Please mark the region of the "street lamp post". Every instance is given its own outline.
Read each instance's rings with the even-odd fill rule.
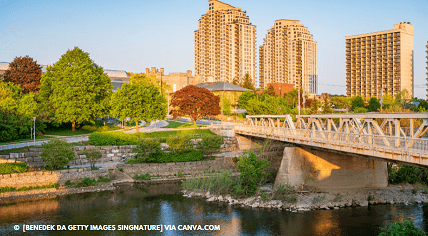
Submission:
[[[35,123],[36,117],[33,117],[34,125],[34,130],[33,128],[34,132],[34,141],[35,143],[36,132]]]

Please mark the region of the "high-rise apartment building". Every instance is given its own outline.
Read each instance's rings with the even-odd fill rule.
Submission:
[[[354,96],[375,97],[380,98],[381,91],[385,94],[389,94],[395,97],[398,92],[407,89],[410,95],[414,98],[413,51],[413,26],[408,22],[403,22],[394,25],[392,30],[371,33],[345,37],[346,41],[346,70],[347,96]]]
[[[265,89],[269,83],[287,83],[292,84],[297,88],[303,87],[306,93],[317,94],[318,86],[317,50],[317,43],[313,41],[313,37],[305,26],[297,20],[282,20],[276,20],[274,25],[267,33],[262,46],[259,47],[259,88]]]
[[[209,0],[209,9],[207,13],[202,16],[198,23],[198,30],[195,31],[195,76],[200,76],[204,82],[216,82],[223,81],[231,83],[237,78],[240,80],[247,74],[252,78],[254,84],[256,74],[255,55],[256,47],[255,43],[256,37],[256,26],[251,24],[246,12],[240,9],[216,0]]]

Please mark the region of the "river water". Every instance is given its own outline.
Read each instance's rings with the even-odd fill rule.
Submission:
[[[419,204],[406,206],[402,205],[378,205],[366,207],[351,207],[334,210],[321,210],[295,213],[284,211],[243,208],[222,203],[207,202],[203,199],[185,198],[180,193],[180,186],[176,183],[155,185],[122,185],[113,191],[68,195],[55,198],[0,206],[0,235],[377,235],[381,232],[378,228],[389,225],[406,217],[413,219],[417,228],[428,231],[428,205]],[[162,230],[145,231],[127,230],[118,230],[122,225],[162,225]],[[54,225],[54,230],[28,230],[28,226],[23,225]],[[209,230],[186,230],[186,225],[199,225]],[[110,230],[90,230],[91,224],[103,227],[110,225]],[[86,231],[83,226],[76,225],[89,225]],[[18,225],[20,230],[15,229]],[[219,225],[220,231],[216,229]],[[26,226],[27,230],[22,232]],[[171,229],[174,225],[175,230]]]

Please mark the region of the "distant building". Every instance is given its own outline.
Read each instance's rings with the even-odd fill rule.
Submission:
[[[427,61],[427,68],[426,66],[427,72],[427,101],[428,99],[428,40],[427,43],[427,52],[426,50],[427,54],[427,57],[426,55]]]
[[[255,85],[256,73],[256,26],[251,24],[246,12],[241,9],[216,0],[209,0],[209,9],[207,13],[202,15],[198,23],[198,30],[194,31],[195,47],[195,76],[202,76],[202,82],[218,82],[222,81],[232,83],[234,79],[238,79],[238,83],[241,83],[242,78],[247,74],[251,77],[253,85]]]
[[[259,47],[259,87],[262,89],[267,89],[267,85],[271,83],[284,83],[293,84],[295,88],[303,88],[306,93],[311,94],[318,94],[318,79],[317,56],[317,43],[313,41],[313,37],[305,26],[297,20],[282,20],[276,20],[274,25],[267,33],[263,41],[263,45]]]
[[[293,90],[293,84],[283,83],[268,83],[266,89],[268,89],[270,85],[271,86],[274,88],[275,94],[282,97],[285,94]]]
[[[161,81],[166,84],[170,87],[170,91],[166,91],[172,93],[183,88],[188,85],[194,85],[202,82],[201,78],[199,77],[194,77],[191,70],[187,70],[186,73],[178,72],[172,72],[167,75],[164,74],[164,68],[160,68],[160,70],[156,69],[156,67],[151,67],[151,69],[147,68],[146,69],[146,75],[149,76],[156,76],[156,78],[159,82]]]
[[[119,88],[125,83],[129,83],[129,77],[127,72],[122,70],[104,70],[104,72],[109,78],[110,79],[113,86],[113,91],[115,91]]]
[[[346,72],[347,94],[349,97],[359,95],[365,97],[375,97],[380,98],[381,93],[392,95],[394,98],[398,92],[407,89],[412,97],[414,97],[413,50],[413,26],[408,22],[403,22],[394,25],[392,30],[371,33],[345,37],[346,43]]]
[[[9,63],[4,62],[0,62],[0,77],[3,77],[5,75],[5,71],[8,69],[9,65]]]

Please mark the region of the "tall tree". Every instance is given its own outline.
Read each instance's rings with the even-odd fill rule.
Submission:
[[[238,106],[243,109],[247,109],[248,101],[258,96],[254,93],[250,91],[245,91],[239,96],[238,101]]]
[[[351,111],[353,111],[358,108],[360,107],[361,108],[365,108],[365,105],[363,100],[361,96],[357,96],[353,98],[351,104]]]
[[[117,117],[121,120],[123,120],[127,117],[131,117],[136,123],[136,132],[139,132],[138,127],[138,122],[142,120],[149,122],[154,119],[164,119],[166,115],[166,111],[167,107],[166,100],[155,85],[140,81],[135,81],[132,83],[124,83],[121,88],[114,92],[111,99],[111,116]]]
[[[9,64],[9,68],[6,71],[4,77],[4,82],[12,82],[21,85],[24,94],[31,92],[37,92],[39,89],[40,81],[42,73],[41,70],[41,66],[28,55],[24,57],[17,57]]]
[[[273,96],[277,96],[277,95],[273,86],[270,84],[267,89],[266,92],[268,95]]]
[[[376,97],[371,97],[369,101],[369,103],[367,107],[367,110],[370,112],[376,112],[380,109],[381,105],[379,101]]]
[[[206,116],[213,116],[221,114],[220,107],[220,97],[215,95],[206,88],[200,88],[193,85],[189,85],[176,92],[173,96],[171,101],[171,105],[174,109],[172,111],[173,117],[174,119],[178,117],[187,115],[190,116],[194,123],[194,128],[196,128],[196,120],[200,119]]]
[[[76,125],[84,121],[89,121],[107,114],[110,95],[111,95],[112,87],[110,80],[104,73],[103,68],[94,63],[90,58],[88,54],[76,46],[73,50],[69,50],[52,66],[48,66],[46,72],[42,75],[41,84],[41,96],[48,100],[54,112],[56,119],[59,123],[68,122],[72,122],[72,130],[74,133]]]
[[[241,88],[242,87],[255,91],[255,88],[252,82],[251,76],[249,74],[245,74],[244,78],[243,79],[243,83],[241,84]]]

